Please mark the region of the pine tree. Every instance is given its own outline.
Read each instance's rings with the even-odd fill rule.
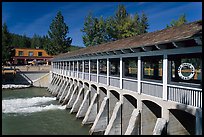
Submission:
[[[7,27],[6,23],[4,23],[2,27],[2,63],[5,64],[6,64],[7,61],[10,61],[11,55],[11,41],[10,43],[11,37]]]
[[[104,19],[101,16],[99,19],[92,16],[92,13],[89,13],[85,20],[83,29],[81,30],[84,34],[83,37],[83,41],[86,47],[87,46],[100,44],[102,43],[116,40],[133,36],[138,35],[143,33],[147,33],[148,25],[149,27],[148,20],[148,19],[144,12],[143,15],[142,13],[141,20],[137,13],[132,17],[129,15],[124,5],[119,5],[114,15]]]
[[[39,49],[42,45],[41,44],[41,37],[36,34],[34,34],[32,39],[31,42],[31,48],[35,48],[39,47]]]
[[[148,26],[149,26],[147,17],[145,13],[143,12],[141,17],[140,26],[140,34],[147,33]]]
[[[166,28],[167,28],[175,26],[179,26],[183,24],[187,23],[186,17],[184,13],[183,15],[182,15],[177,19],[179,20],[172,20],[169,27],[169,25],[166,26]]]
[[[64,21],[64,17],[62,15],[60,11],[58,11],[56,16],[54,20],[53,18],[51,25],[50,23],[50,30],[48,32],[49,37],[51,41],[50,49],[50,53],[53,55],[57,55],[58,54],[67,52],[72,41],[71,37],[67,37],[67,33],[69,33],[69,31],[68,27]]]

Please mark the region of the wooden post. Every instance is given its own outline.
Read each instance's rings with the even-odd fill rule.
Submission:
[[[123,81],[122,82],[123,70],[123,66],[122,57],[120,57],[120,89],[124,88],[123,87],[122,83]]]
[[[166,54],[164,55],[163,56],[163,100],[167,100],[168,99],[167,96],[167,87],[168,73],[168,59]]]
[[[107,58],[107,85],[109,85],[109,70],[110,72],[109,68],[110,64],[109,66],[109,58]]]
[[[137,71],[138,69],[137,75],[138,85],[138,89],[137,89],[139,94],[141,94],[141,74],[142,76],[141,71],[141,56],[138,56],[138,63],[137,67],[138,65]]]
[[[97,83],[99,83],[99,60],[97,58]]]

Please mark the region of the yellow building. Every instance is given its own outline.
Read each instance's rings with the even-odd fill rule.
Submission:
[[[45,50],[41,49],[24,48],[23,48],[14,48],[13,51],[13,64],[16,65],[24,65],[29,64],[33,65],[38,64],[48,64],[53,57],[47,54],[47,52]]]

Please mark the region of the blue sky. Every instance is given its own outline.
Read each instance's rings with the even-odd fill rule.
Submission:
[[[147,15],[148,19],[149,27],[148,32],[164,29],[168,23],[169,25],[172,20],[177,20],[180,15],[185,14],[188,22],[190,22],[202,19],[202,2],[2,2],[2,23],[6,22],[7,25],[10,32],[22,35],[24,34],[29,37],[33,37],[34,33],[41,36],[46,35],[49,29],[49,26],[56,15],[57,11],[61,11],[65,21],[69,28],[68,36],[72,38],[72,45],[84,46],[82,38],[83,33],[80,31],[83,27],[85,18],[88,14],[90,10],[96,18],[102,16],[102,17],[106,18],[110,16],[113,16],[119,4],[123,4],[126,8],[128,13],[133,15],[137,12],[140,16],[143,11]]]

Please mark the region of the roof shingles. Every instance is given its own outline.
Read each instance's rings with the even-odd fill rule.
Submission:
[[[172,27],[165,29],[153,32],[143,34],[136,36],[131,37],[118,40],[102,44],[94,46],[91,46],[77,50],[59,55],[55,57],[55,59],[66,58],[87,54],[91,54],[95,53],[112,51],[117,50],[123,49],[140,47],[150,45],[152,45],[165,42],[169,42],[173,41],[180,40],[192,37],[197,34],[197,33],[202,32],[202,20],[198,21],[196,21],[191,23],[185,24],[178,27]]]

